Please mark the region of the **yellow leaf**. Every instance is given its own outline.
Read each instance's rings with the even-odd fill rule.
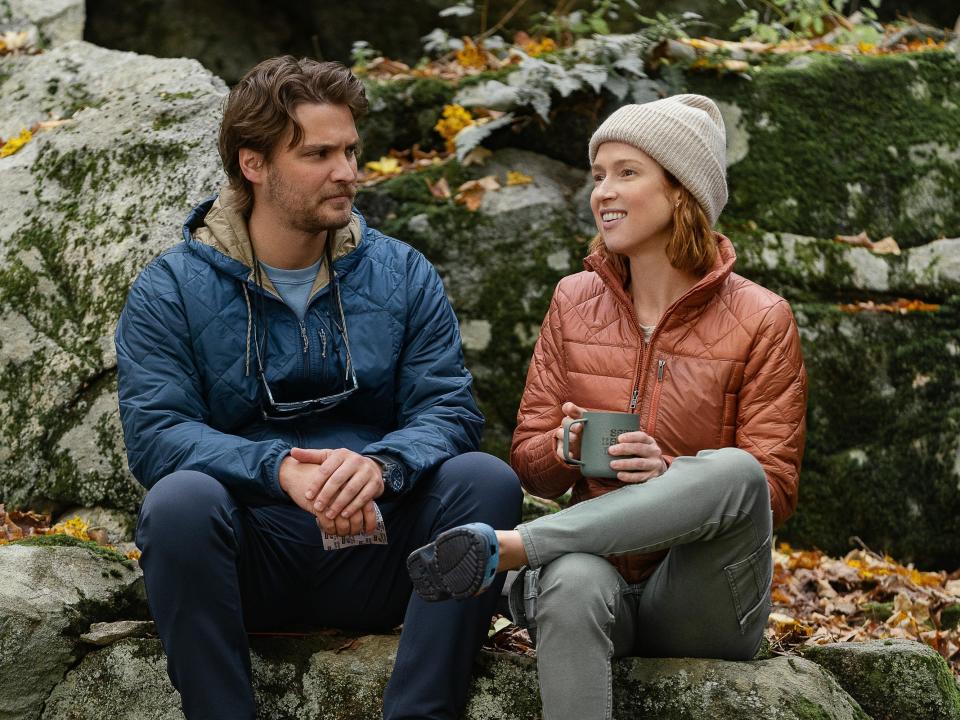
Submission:
[[[475,120],[469,111],[457,104],[452,104],[443,106],[441,119],[434,125],[434,130],[443,137],[446,142],[447,150],[452,152],[455,148],[454,141],[455,136],[464,128],[475,124]]]
[[[857,46],[859,51],[864,54],[869,53],[875,49],[875,44],[861,41]]]
[[[383,175],[392,175],[402,173],[402,168],[398,160],[394,158],[384,156],[377,161],[372,161],[365,164],[365,170]]]
[[[9,156],[17,152],[32,139],[33,135],[28,129],[23,129],[18,136],[8,139],[0,148],[0,158]]]
[[[58,523],[51,528],[51,534],[61,534],[76,538],[80,540],[89,541],[90,538],[87,531],[89,527],[87,523],[78,516],[75,516],[64,522]]]
[[[511,170],[507,172],[506,186],[529,184],[533,182],[533,178],[530,176],[518,171]]]

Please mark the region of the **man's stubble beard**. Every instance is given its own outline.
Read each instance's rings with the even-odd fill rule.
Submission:
[[[347,183],[337,184],[316,204],[311,202],[312,198],[298,192],[276,172],[271,170],[267,175],[266,187],[270,201],[283,215],[283,222],[297,231],[313,234],[318,234],[325,231],[339,229],[348,225],[352,216],[349,208],[343,216],[339,213],[332,217],[322,211],[322,202],[328,198],[344,195],[355,197],[356,189],[354,185]]]

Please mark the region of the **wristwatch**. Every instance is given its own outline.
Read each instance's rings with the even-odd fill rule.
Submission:
[[[401,491],[403,487],[404,477],[404,468],[400,462],[387,455],[376,455],[372,454],[366,456],[378,463],[381,468],[382,476],[385,488],[395,493]]]

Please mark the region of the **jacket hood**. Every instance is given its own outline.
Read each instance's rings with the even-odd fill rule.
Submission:
[[[218,195],[205,200],[195,207],[185,222],[183,228],[183,237],[188,246],[220,271],[244,281],[253,281],[253,256],[246,218],[237,210],[234,201],[235,193],[225,185]],[[335,261],[349,254],[359,246],[366,226],[362,217],[355,210],[348,225],[334,232],[333,256]],[[310,293],[311,297],[329,283],[329,271],[325,263],[321,266]],[[262,287],[267,291],[280,297],[266,273],[261,273]],[[338,274],[343,274],[346,268],[338,265]]]

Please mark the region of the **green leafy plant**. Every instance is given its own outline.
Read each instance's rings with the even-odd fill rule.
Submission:
[[[774,42],[791,37],[808,38],[818,37],[835,27],[844,27],[849,24],[846,19],[846,13],[859,5],[858,0],[735,0],[745,11],[730,28],[732,32],[745,34],[748,38],[764,42]],[[860,7],[859,10],[867,20],[876,21],[875,9],[880,6],[881,0],[868,0],[871,7]]]

